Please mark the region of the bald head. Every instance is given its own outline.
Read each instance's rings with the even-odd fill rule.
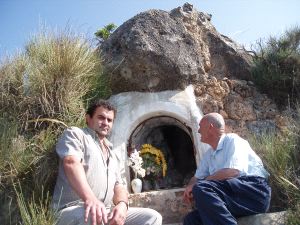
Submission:
[[[202,120],[206,120],[207,122],[211,124],[216,128],[221,129],[219,130],[223,133],[225,130],[225,122],[223,116],[218,113],[210,113],[205,115],[204,115],[202,119]]]
[[[212,146],[213,149],[216,149],[221,136],[225,131],[225,123],[223,118],[221,114],[215,113],[210,113],[205,115],[204,115],[199,124],[199,128],[198,132],[201,136],[201,141],[208,144]]]

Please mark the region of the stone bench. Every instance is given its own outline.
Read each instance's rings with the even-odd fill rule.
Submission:
[[[287,212],[278,212],[274,213],[269,213],[261,214],[250,216],[245,217],[241,218],[238,219],[238,225],[285,225],[284,220],[286,213]],[[162,224],[165,225],[182,225],[182,223],[173,223],[171,224]]]
[[[179,188],[175,189],[161,190],[158,191],[144,192],[136,194],[129,194],[129,202],[130,206],[135,207],[148,207],[156,210],[162,214],[163,220],[164,225],[181,225],[181,221],[186,214],[192,210],[191,206],[187,204],[183,203],[182,199],[184,190],[184,188]],[[238,225],[284,225],[285,212],[279,212],[277,213],[267,213],[244,217],[238,219]]]
[[[283,212],[269,213],[259,214],[251,216],[249,216],[241,218],[238,219],[238,225],[284,225],[285,223],[286,212],[285,211],[281,211]]]

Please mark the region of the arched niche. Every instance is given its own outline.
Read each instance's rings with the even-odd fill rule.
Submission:
[[[168,169],[165,177],[158,180],[156,189],[161,189],[168,188],[166,189],[183,187],[190,179],[194,174],[196,167],[196,163],[195,156],[196,152],[192,133],[192,129],[182,122],[175,118],[170,116],[156,116],[147,119],[138,124],[130,136],[127,149],[131,150],[133,148],[140,149],[143,144],[150,144],[163,152],[166,160]]]
[[[131,141],[138,143],[138,136],[142,141],[145,135],[150,135],[145,127],[147,127],[155,133],[155,129],[159,130],[163,133],[173,133],[165,130],[175,130],[175,135],[179,133],[179,136],[185,136],[189,138],[193,144],[193,150],[196,163],[199,163],[203,153],[206,151],[207,147],[200,142],[199,135],[197,132],[199,127],[198,124],[202,116],[201,109],[197,106],[193,88],[192,86],[188,86],[184,91],[166,91],[155,93],[127,92],[111,96],[109,100],[118,110],[114,123],[113,129],[109,138],[115,147],[113,149],[119,160],[122,169],[121,174],[127,186],[129,191],[131,191],[130,180],[131,182],[130,169],[128,166],[128,147]]]

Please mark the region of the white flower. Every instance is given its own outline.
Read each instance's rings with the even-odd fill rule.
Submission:
[[[128,166],[130,166],[133,170],[135,174],[135,176],[140,175],[138,176],[144,177],[145,175],[145,169],[142,168],[143,162],[143,161],[142,157],[139,156],[139,152],[135,150],[134,150],[133,154],[132,152],[129,158],[128,159]]]

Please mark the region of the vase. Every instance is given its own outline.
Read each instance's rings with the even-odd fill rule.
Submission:
[[[134,193],[140,193],[142,189],[142,183],[141,179],[137,178],[136,178],[132,180],[131,183],[131,187]]]
[[[150,181],[146,179],[143,180],[142,190],[146,192],[152,190],[153,189]]]

